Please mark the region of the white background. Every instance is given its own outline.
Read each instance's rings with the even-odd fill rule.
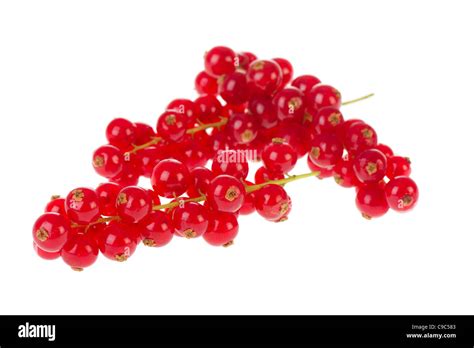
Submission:
[[[1,147],[0,252],[0,314],[376,314],[474,314],[472,199],[473,195],[472,124],[474,70],[472,4],[468,1],[131,1],[0,1],[0,141]],[[361,218],[354,204],[354,191],[338,187],[331,179],[323,182],[312,178],[287,186],[293,201],[293,211],[287,223],[271,224],[256,216],[241,218],[241,231],[235,245],[229,249],[210,247],[202,240],[176,240],[162,250],[140,247],[130,261],[120,264],[100,258],[94,266],[81,273],[73,272],[59,260],[51,262],[40,260],[31,249],[31,226],[52,194],[65,194],[76,186],[95,186],[102,181],[91,168],[91,152],[104,142],[105,125],[114,117],[121,116],[153,124],[167,103],[176,96],[194,98],[193,81],[196,73],[201,70],[204,51],[215,45],[227,45],[235,49],[254,51],[260,58],[286,57],[295,65],[296,74],[311,73],[340,89],[345,101],[375,91],[375,98],[342,109],[346,118],[361,117],[376,128],[381,141],[392,146],[396,152],[413,159],[413,174],[422,194],[417,208],[409,214],[390,213],[382,219],[369,222]],[[294,172],[307,172],[303,162]]]

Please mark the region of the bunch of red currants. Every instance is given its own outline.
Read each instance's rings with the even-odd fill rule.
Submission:
[[[74,189],[64,198],[54,196],[33,226],[34,250],[44,259],[60,258],[75,270],[82,270],[95,262],[100,252],[110,260],[125,261],[132,255],[140,242],[149,247],[160,247],[169,243],[173,237],[196,238],[202,236],[205,241],[214,246],[230,246],[239,231],[238,216],[256,212],[269,221],[280,222],[287,219],[293,203],[283,186],[293,181],[313,176],[323,179],[332,176],[341,187],[356,187],[356,206],[367,219],[383,216],[390,208],[400,212],[412,209],[418,200],[418,188],[410,177],[410,159],[395,155],[389,147],[378,142],[377,134],[371,126],[358,119],[345,120],[339,107],[364,98],[342,103],[339,91],[311,75],[303,75],[293,79],[293,66],[285,59],[260,60],[250,52],[236,53],[230,48],[219,46],[207,51],[204,60],[205,69],[195,77],[195,87],[200,96],[196,100],[178,99],[171,101],[158,119],[156,129],[144,123],[135,123],[123,118],[112,119],[106,130],[107,144],[94,151],[92,163],[96,172],[109,180],[94,189],[83,187]],[[306,156],[311,173],[289,176],[299,158]],[[254,182],[248,181],[249,161],[261,161],[263,165],[255,171]],[[152,190],[137,186],[140,176],[151,179]],[[210,159],[212,164],[210,169],[205,167]],[[163,197],[170,201],[162,204]]]

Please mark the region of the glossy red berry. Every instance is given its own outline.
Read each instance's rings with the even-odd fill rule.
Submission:
[[[245,179],[247,176],[249,171],[249,167],[245,153],[237,150],[224,150],[222,151],[218,151],[213,159],[212,168],[214,175],[218,175],[225,174],[234,177],[238,179]]]
[[[250,192],[246,193],[244,202],[242,206],[238,211],[239,215],[247,215],[251,214],[256,211],[255,210],[255,193],[253,192]],[[246,181],[245,182],[246,186],[252,186],[253,184],[252,182]]]
[[[308,107],[312,109],[317,111],[321,108],[331,106],[335,107],[339,109],[341,105],[341,95],[338,90],[331,86],[322,84],[319,84],[312,87],[308,94]]]
[[[271,172],[267,167],[263,166],[259,168],[256,170],[254,178],[256,184],[260,184],[265,182],[284,179],[284,173],[282,172]]]
[[[333,167],[325,168],[323,168],[315,164],[312,160],[309,154],[307,157],[307,164],[309,168],[312,172],[319,172],[319,175],[317,175],[318,180],[319,179],[323,179],[328,178],[333,176]]]
[[[56,252],[60,250],[66,242],[70,228],[69,221],[63,216],[57,213],[49,212],[42,215],[37,219],[33,226],[33,239],[37,246],[43,250],[49,252]]]
[[[333,167],[342,157],[343,152],[344,148],[341,142],[335,134],[329,133],[325,133],[314,136],[312,143],[312,147],[309,154],[311,159],[314,163],[320,167],[327,168]]]
[[[343,187],[348,188],[361,185],[361,182],[357,178],[354,172],[353,164],[353,160],[341,158],[336,164],[333,169],[333,175],[336,183]]]
[[[348,152],[355,154],[359,153],[367,149],[375,147],[377,144],[377,135],[375,131],[371,126],[361,122],[354,122],[347,128],[346,128],[344,140],[344,145]]]
[[[121,190],[121,186],[112,182],[108,182],[110,183],[105,183],[101,184],[96,188],[96,192],[98,197],[99,207],[100,214],[104,216],[114,216],[117,214],[116,205],[116,201],[118,194]]]
[[[186,239],[196,238],[204,234],[208,228],[209,218],[209,214],[207,208],[200,204],[195,202],[185,202],[184,204],[180,205],[173,210],[172,218],[176,233],[183,237],[188,238]]]
[[[401,176],[393,179],[388,182],[385,187],[385,194],[390,208],[396,211],[400,212],[404,212],[413,209],[416,204],[418,200],[419,194],[418,188],[415,182],[410,178],[405,176]]]
[[[342,114],[338,108],[331,106],[327,107],[321,108],[317,111],[312,123],[314,129],[318,134],[330,132],[337,132],[341,127],[344,122],[344,119]]]
[[[272,138],[280,138],[282,139],[293,147],[297,153],[298,158],[305,156],[311,148],[311,140],[309,136],[308,129],[301,124],[293,122],[287,121],[285,122],[281,122],[279,126],[274,130]]]
[[[94,152],[93,157],[92,163],[95,170],[98,174],[106,178],[113,178],[120,174],[122,170],[123,166],[123,159],[122,151],[118,147],[110,145],[105,145],[100,147]]]
[[[269,184],[264,186],[255,192],[255,203],[256,211],[263,217],[268,220],[273,221],[278,221],[284,217],[285,217],[287,213],[291,206],[291,201],[282,186],[273,184]]]
[[[221,115],[222,109],[222,105],[216,97],[212,95],[204,95],[199,97],[194,101],[195,105],[196,115],[198,120],[203,123],[211,123],[219,121]]]
[[[194,167],[190,172],[190,184],[187,192],[190,197],[198,197],[206,194],[208,188],[210,183],[214,177],[214,173],[207,168],[203,167]]]
[[[293,147],[280,138],[273,138],[271,143],[267,145],[264,149],[262,153],[262,160],[265,166],[270,172],[277,173],[287,173],[291,171],[296,164],[298,157],[296,152]]]
[[[362,152],[355,158],[354,163],[354,172],[359,180],[363,183],[376,183],[380,181],[385,177],[387,170],[387,162],[386,158],[384,154],[378,150],[374,149],[369,149]]]
[[[247,80],[251,89],[254,93],[263,94],[268,96],[272,96],[276,92],[280,86],[282,82],[282,72],[280,66],[276,62],[269,60],[256,60],[250,64],[247,73]]]
[[[195,139],[191,139],[187,141],[184,141],[181,145],[181,154],[179,157],[180,161],[184,164],[190,169],[200,166],[205,166],[209,158],[209,152],[205,145],[203,145]]]
[[[151,178],[151,183],[155,192],[162,197],[171,198],[180,196],[187,191],[190,181],[189,172],[187,168],[182,162],[172,159],[167,159],[159,162],[154,169]]]
[[[278,92],[273,98],[273,103],[278,117],[280,121],[290,120],[294,120],[298,122],[302,122],[305,111],[305,100],[304,95],[299,89],[292,87],[288,87]]]
[[[217,210],[225,212],[234,213],[238,211],[243,205],[245,198],[245,188],[242,182],[238,179],[229,175],[217,175],[211,182],[208,189],[207,196],[211,208]]]
[[[64,262],[71,267],[74,271],[81,271],[85,268],[90,266],[97,260],[98,254],[98,246],[96,240],[86,234],[79,234],[71,237],[66,243],[61,251],[61,256]]]
[[[307,96],[312,88],[314,86],[320,83],[321,82],[317,77],[310,75],[302,75],[298,77],[297,77],[293,80],[291,84],[292,86],[297,88]]]
[[[279,120],[274,106],[271,98],[263,96],[254,96],[249,102],[249,112],[260,120],[260,126],[265,129],[269,129],[273,128],[278,124]]]
[[[67,215],[65,209],[65,199],[58,196],[53,196],[46,206],[44,211],[45,213],[49,212],[60,213],[58,214],[65,216],[63,217],[67,217]]]
[[[124,164],[123,168],[121,172],[118,176],[111,179],[110,180],[118,184],[123,187],[126,186],[133,186],[138,184],[139,179],[141,172],[141,168],[137,166],[138,165],[134,162],[124,162]]]
[[[236,113],[230,117],[226,129],[231,138],[238,144],[247,144],[253,141],[257,136],[259,128],[259,123],[258,119],[254,116],[248,113]]]
[[[123,118],[116,118],[109,123],[106,130],[106,137],[110,144],[115,146],[121,149],[128,149],[131,145],[135,143],[135,125],[130,121]]]
[[[148,178],[150,177],[154,167],[159,162],[160,158],[160,151],[158,147],[154,146],[150,146],[140,150],[136,154],[136,163],[139,168],[140,174]]]
[[[59,258],[61,255],[61,251],[51,252],[49,252],[45,251],[38,247],[36,243],[34,241],[33,243],[33,247],[38,256],[45,260],[53,260]]]
[[[103,231],[99,237],[99,248],[102,254],[109,259],[121,262],[126,261],[134,253],[137,246],[137,235],[138,231],[131,225],[116,221],[111,221]]]
[[[214,77],[210,75],[205,71],[202,71],[196,76],[195,81],[195,88],[199,95],[205,94],[216,95],[218,91],[218,86],[217,79]]]
[[[371,184],[362,186],[358,189],[356,199],[356,205],[359,210],[362,214],[364,218],[368,219],[375,218],[382,216],[387,212],[389,208],[383,187],[377,183]]]
[[[380,143],[378,143],[375,147],[375,148],[383,153],[387,158],[387,160],[394,155],[393,150],[388,146],[384,144]]]
[[[409,176],[411,173],[411,164],[410,159],[406,157],[397,156],[393,156],[388,158],[387,169],[387,178],[392,179],[399,176]]]
[[[239,226],[237,218],[234,214],[230,213],[215,211],[211,213],[209,222],[209,226],[207,232],[203,236],[204,240],[208,243],[214,246],[229,246],[233,244],[233,241],[238,234]]]
[[[250,52],[239,52],[238,54],[237,52],[238,62],[238,67],[243,70],[247,70],[250,64],[251,63],[257,59],[256,55]]]
[[[186,122],[188,126],[192,127],[196,121],[197,115],[194,102],[188,99],[184,99],[174,99],[167,105],[166,110],[170,110],[176,113],[182,114],[186,116]]]
[[[150,125],[144,123],[136,122],[134,124],[135,128],[134,130],[135,136],[135,140],[134,144],[137,145],[141,145],[147,143],[153,139],[156,135],[153,129]]]
[[[222,75],[226,75],[234,72],[238,64],[237,60],[237,56],[233,50],[227,47],[223,46],[217,46],[209,50],[205,55],[205,71],[210,75],[214,77],[218,77]]]
[[[272,60],[278,64],[282,72],[282,79],[281,86],[282,88],[288,84],[291,80],[293,76],[293,68],[290,62],[287,60],[283,58],[273,58]]]
[[[89,188],[76,188],[70,192],[67,196],[65,200],[65,209],[68,216],[73,222],[80,224],[88,224],[96,220],[100,217],[99,202],[98,196],[95,191]]]
[[[129,186],[122,189],[117,196],[116,202],[117,212],[122,221],[129,223],[136,223],[140,221],[150,213],[152,209],[152,205],[151,198],[150,194],[144,189],[136,186]]]
[[[247,82],[246,78],[246,74],[241,72],[236,71],[224,77],[222,81],[219,85],[219,94],[227,103],[235,105],[240,105],[248,101],[250,95],[250,91]]]
[[[139,225],[139,229],[144,245],[152,247],[159,247],[163,246],[167,244],[172,240],[174,233],[174,227],[170,216],[162,211],[154,211],[142,220]]]
[[[157,135],[168,141],[172,141],[177,142],[181,141],[184,137],[186,133],[187,127],[187,118],[184,114],[178,113],[174,111],[166,111],[158,118],[157,127]]]

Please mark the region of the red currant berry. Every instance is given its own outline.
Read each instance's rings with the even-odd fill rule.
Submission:
[[[92,163],[95,170],[98,174],[106,178],[113,178],[120,174],[123,168],[122,153],[120,149],[115,146],[109,145],[99,147],[93,154],[93,159]]]
[[[389,207],[385,195],[384,188],[379,185],[380,184],[374,183],[376,184],[365,185],[360,187],[357,192],[356,201],[356,205],[359,210],[362,214],[364,218],[369,219],[379,217],[384,215],[388,211]]]
[[[399,176],[409,176],[411,173],[411,164],[410,159],[406,157],[397,156],[393,156],[388,158],[387,171],[387,178],[392,179]]]
[[[333,175],[336,183],[343,187],[349,188],[356,186],[360,186],[361,184],[354,172],[353,163],[352,159],[347,159],[341,158],[336,164],[333,169]]]
[[[247,80],[252,91],[258,94],[263,94],[269,96],[273,95],[277,90],[280,86],[282,82],[282,73],[281,69],[277,63],[273,61],[269,60],[256,60],[250,64],[247,73]]]
[[[115,183],[110,182],[108,183],[104,183],[99,185],[96,189],[96,191],[98,198],[100,214],[106,216],[114,216],[117,214],[116,205],[116,201],[118,194],[121,190],[121,186]]]
[[[263,217],[268,220],[273,221],[278,221],[285,216],[291,206],[291,202],[288,195],[281,185],[269,184],[264,186],[255,192],[255,203],[256,211]]]
[[[236,113],[229,119],[226,130],[227,129],[232,139],[236,141],[239,144],[247,144],[253,141],[257,136],[259,128],[258,119],[254,116],[250,114],[246,113]]]
[[[208,228],[209,218],[208,210],[205,207],[198,203],[192,202],[185,202],[185,203],[175,208],[172,214],[172,218],[176,233],[185,238],[189,239],[198,237],[204,234]]]
[[[53,260],[59,258],[61,255],[61,251],[49,252],[45,251],[38,247],[36,243],[34,241],[33,243],[33,247],[38,256],[39,256],[43,259],[48,260]]]
[[[312,147],[309,154],[311,159],[314,163],[320,167],[327,168],[332,167],[341,159],[344,149],[342,144],[339,140],[336,135],[329,133],[325,133],[314,136],[312,143]]]
[[[221,115],[222,109],[222,105],[216,97],[212,95],[203,95],[195,100],[196,114],[199,121],[203,123],[211,123],[219,121]]]
[[[45,213],[50,212],[58,213],[66,218],[67,216],[65,209],[65,199],[58,196],[52,196],[50,201],[46,206],[44,211]]]
[[[151,212],[152,206],[151,198],[149,194],[145,189],[135,186],[130,186],[122,189],[117,196],[116,203],[117,211],[118,215],[124,222],[133,223],[137,223],[145,217]]]
[[[292,86],[297,88],[307,96],[312,88],[314,86],[320,83],[321,82],[317,77],[310,75],[302,75],[298,77],[297,77],[293,80],[291,84]]]
[[[307,128],[300,124],[292,122],[287,121],[281,123],[277,128],[273,134],[272,138],[280,138],[293,147],[297,153],[298,157],[301,158],[307,154],[311,147],[311,141],[309,137]]]
[[[401,176],[393,179],[388,182],[385,187],[385,193],[389,206],[394,210],[400,212],[404,212],[413,209],[416,204],[418,200],[419,194],[418,188],[415,182],[410,178],[405,176]]]
[[[218,77],[222,75],[226,75],[231,73],[235,71],[237,65],[237,56],[233,50],[227,47],[222,46],[218,46],[209,50],[205,55],[205,71],[210,75],[214,77]]]
[[[284,179],[284,173],[282,172],[271,172],[267,167],[261,166],[255,173],[255,177],[254,175],[255,183],[258,184],[265,183],[265,182]]]
[[[249,112],[260,120],[260,124],[262,128],[269,129],[274,128],[278,123],[278,117],[274,106],[271,98],[259,96],[255,96],[254,98],[250,100],[249,105]]]
[[[239,105],[244,103],[248,101],[250,93],[245,74],[241,72],[234,72],[224,77],[224,78],[219,85],[219,94],[227,103],[235,105]]]
[[[187,127],[187,119],[185,115],[172,111],[166,111],[158,118],[157,127],[157,132],[159,136],[168,141],[172,141],[177,142],[181,141],[184,137],[186,133]]]
[[[141,145],[147,143],[153,139],[156,135],[152,127],[147,124],[138,122],[133,123],[135,127],[134,131],[135,135],[135,145]]]
[[[279,66],[282,72],[282,78],[281,87],[283,87],[287,85],[291,80],[293,76],[293,68],[290,62],[287,60],[283,58],[273,58],[275,59],[271,59],[276,62]]]
[[[187,168],[182,162],[172,159],[167,159],[159,162],[154,169],[151,178],[151,183],[155,192],[162,197],[170,198],[177,197],[187,191],[190,181],[189,172]]]
[[[96,241],[92,238],[87,235],[80,235],[80,234],[71,237],[64,246],[61,252],[61,256],[64,262],[71,267],[74,271],[81,271],[85,268],[90,266],[97,260],[98,254],[98,246]]]
[[[388,146],[384,144],[378,143],[375,147],[376,149],[380,151],[386,156],[387,160],[394,155],[394,154],[391,148]]]
[[[112,260],[115,260],[121,262],[126,261],[134,252],[137,246],[137,230],[131,225],[116,221],[111,221],[103,231],[99,237],[99,248],[103,255]]]
[[[150,178],[154,167],[159,162],[160,158],[160,154],[158,148],[155,146],[150,146],[140,150],[136,155],[136,159],[137,165],[140,169],[140,173],[145,177]]]
[[[221,131],[216,128],[212,131],[211,135],[211,139],[210,152],[214,153],[220,150],[224,150],[228,148],[229,146],[229,140],[226,132]]]
[[[243,205],[245,198],[245,188],[242,182],[238,179],[229,175],[218,175],[210,183],[207,193],[207,197],[211,207],[213,209],[225,212],[234,213],[238,211]]]
[[[275,109],[277,113],[277,117],[282,121],[287,120],[294,120],[298,122],[302,122],[305,111],[305,105],[304,96],[302,92],[296,88],[292,87],[284,88],[273,97],[273,102]]]
[[[133,162],[124,162],[123,170],[121,172],[118,176],[111,179],[113,182],[118,184],[123,187],[126,186],[134,186],[138,184],[139,178],[141,173],[141,169]]]
[[[233,240],[237,235],[239,227],[238,223],[237,218],[234,214],[223,212],[213,211],[210,217],[209,226],[207,232],[203,236],[206,242],[214,246],[229,246],[233,244]]]
[[[106,130],[106,137],[110,144],[115,146],[121,149],[126,149],[130,147],[130,145],[135,143],[135,125],[131,121],[121,118],[116,118],[109,123]]]
[[[331,106],[335,107],[339,109],[341,105],[341,95],[338,90],[331,86],[322,84],[319,84],[312,87],[308,94],[308,99],[309,107],[316,111],[323,107]]]
[[[270,172],[284,173],[288,173],[293,169],[296,164],[298,157],[296,151],[287,143],[283,139],[279,138],[273,138],[271,143],[267,145],[264,149],[262,153],[262,159],[265,166]]]
[[[257,59],[256,55],[250,52],[241,52],[237,54],[238,60],[238,67],[243,70],[247,70],[250,64],[251,63]]]
[[[213,160],[212,166],[212,170],[215,175],[219,175],[224,174],[232,176],[238,179],[244,179],[247,177],[249,170],[249,166],[244,152],[242,152],[235,150],[225,150],[223,151],[218,151]]]
[[[359,153],[367,149],[375,147],[377,144],[377,135],[374,129],[370,126],[364,123],[358,122],[354,122],[350,127],[346,129],[344,140],[344,144],[347,151],[353,154]]]
[[[384,154],[378,150],[374,149],[370,149],[362,152],[355,158],[354,163],[354,171],[358,179],[363,183],[375,183],[380,181],[384,178],[387,171],[387,162],[386,158]]]
[[[329,132],[337,132],[341,127],[344,121],[342,113],[338,109],[334,107],[325,107],[319,109],[313,119],[313,128],[317,134]]]
[[[246,193],[244,202],[242,206],[239,210],[238,213],[241,215],[249,215],[255,212],[255,193],[253,192],[249,192],[247,193]],[[245,182],[246,186],[252,186],[253,184],[252,182],[246,181]]]
[[[195,81],[195,88],[198,94],[202,95],[203,94],[216,95],[218,90],[218,86],[217,79],[211,76],[206,72],[202,71],[196,76]]]
[[[38,247],[47,252],[57,252],[62,248],[68,238],[69,226],[68,220],[63,216],[57,213],[53,213],[45,213],[38,218],[34,224],[33,229],[33,237],[34,241]]]
[[[146,246],[155,247],[159,247],[163,246],[167,244],[172,240],[174,233],[174,227],[170,216],[162,211],[154,211],[142,220],[139,225],[139,228],[143,242]]]
[[[210,183],[214,177],[214,173],[207,168],[203,167],[194,167],[190,172],[190,184],[187,192],[190,197],[198,197],[206,194],[208,188]]]
[[[193,101],[186,99],[175,99],[169,103],[166,109],[166,110],[170,110],[175,112],[176,113],[182,114],[186,116],[187,121],[186,122],[187,125],[192,127],[195,124],[197,116],[195,108],[195,105]]]
[[[70,192],[67,196],[65,200],[65,209],[68,216],[71,220],[79,224],[88,224],[96,220],[100,217],[99,204],[99,200],[97,195],[95,191],[91,189],[87,188],[76,188]]]
[[[181,149],[182,147],[182,152],[180,158],[181,161],[190,169],[200,166],[205,166],[209,158],[208,149],[206,148],[194,139],[195,140],[189,140],[183,143]]]
[[[317,175],[317,178],[322,179],[328,178],[333,176],[333,169],[332,167],[328,168],[324,168],[320,167],[313,162],[309,154],[307,157],[307,164],[309,168],[312,172],[319,172],[319,175]]]

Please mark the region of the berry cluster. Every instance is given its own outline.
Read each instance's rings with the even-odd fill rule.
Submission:
[[[316,176],[321,179],[332,177],[341,187],[356,187],[356,206],[367,219],[383,216],[391,208],[396,211],[407,211],[414,207],[418,198],[418,188],[410,177],[410,162],[407,158],[396,156],[388,146],[378,143],[377,133],[371,126],[358,119],[345,120],[340,110],[340,106],[369,97],[342,103],[339,91],[311,75],[303,75],[293,79],[293,66],[285,59],[260,60],[250,52],[236,53],[230,48],[219,46],[208,51],[205,56],[204,70],[195,77],[195,88],[199,95],[195,100],[177,99],[171,101],[159,117],[155,128],[143,123],[135,123],[123,118],[113,119],[106,128],[107,143],[94,152],[92,162],[94,170],[109,181],[94,189],[83,187],[74,189],[64,198],[54,196],[33,226],[34,249],[44,259],[61,258],[75,270],[82,270],[95,262],[100,252],[110,260],[125,261],[132,255],[140,242],[149,247],[160,247],[169,243],[173,237],[196,238],[202,236],[205,241],[214,246],[230,246],[239,231],[238,216],[256,212],[269,221],[279,222],[287,219],[293,204],[283,185],[295,180]],[[311,173],[299,175],[289,175],[298,159],[305,157]],[[256,170],[253,183],[247,178],[249,170],[248,160],[261,161],[262,165]],[[137,186],[140,177],[150,178],[152,190]],[[209,159],[213,164],[206,168]],[[162,204],[163,198],[171,201]]]

